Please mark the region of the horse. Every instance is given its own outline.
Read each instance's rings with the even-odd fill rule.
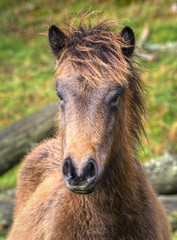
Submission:
[[[170,240],[170,229],[166,215],[145,174],[137,153],[137,148],[141,141],[141,137],[144,133],[145,99],[145,86],[139,75],[138,67],[134,58],[135,38],[133,30],[127,26],[118,32],[113,21],[103,21],[93,27],[82,20],[78,25],[67,25],[61,29],[54,25],[49,28],[48,37],[51,50],[56,60],[56,92],[59,99],[59,115],[57,119],[57,132],[54,137],[41,143],[26,156],[20,171],[16,193],[15,208],[13,224],[8,236],[8,240],[97,240]]]

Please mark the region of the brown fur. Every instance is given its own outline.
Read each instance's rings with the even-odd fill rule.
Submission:
[[[15,212],[13,225],[8,237],[9,240],[22,240],[26,239],[33,240],[69,240],[73,239],[82,240],[94,239],[145,240],[170,240],[170,229],[163,209],[147,180],[143,170],[136,156],[136,146],[140,141],[141,133],[144,132],[142,118],[144,111],[143,85],[131,58],[123,55],[123,48],[132,46],[126,44],[120,33],[116,34],[107,22],[103,22],[96,27],[86,29],[81,23],[77,30],[71,27],[69,33],[62,39],[67,39],[62,51],[57,57],[58,66],[57,71],[57,89],[62,90],[67,98],[67,103],[58,120],[59,131],[56,138],[43,142],[32,151],[26,158],[21,169],[17,187]],[[90,156],[94,158],[98,166],[98,181],[95,189],[92,193],[84,195],[71,192],[66,186],[62,173],[62,161],[69,156],[72,157],[79,171]],[[110,112],[105,105],[104,99],[118,86],[126,88],[119,99],[119,107],[116,113]]]

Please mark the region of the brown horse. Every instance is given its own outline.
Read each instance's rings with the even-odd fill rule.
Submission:
[[[121,32],[116,33],[110,22],[103,22],[93,28],[87,27],[82,23],[76,28],[70,26],[67,32],[59,29],[54,25],[49,28],[49,40],[51,49],[57,60],[56,90],[60,100],[60,112],[58,120],[58,133],[56,137],[37,146],[25,159],[20,174],[17,187],[15,212],[13,225],[8,237],[9,240],[99,240],[103,239],[116,240],[170,240],[170,231],[168,222],[163,209],[147,180],[137,156],[136,148],[144,131],[142,120],[144,112],[143,82],[138,78],[138,73],[132,58],[135,42],[134,34],[130,27],[125,27]]]

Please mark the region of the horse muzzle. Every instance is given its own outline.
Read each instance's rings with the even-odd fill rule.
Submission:
[[[84,165],[79,173],[73,162],[73,160],[69,157],[65,159],[63,165],[63,174],[65,182],[68,188],[73,192],[79,194],[88,194],[94,191],[96,183],[96,179],[98,174],[98,167],[96,161],[92,158],[89,159]]]

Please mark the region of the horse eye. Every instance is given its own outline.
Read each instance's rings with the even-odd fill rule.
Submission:
[[[120,93],[117,93],[114,95],[113,96],[110,100],[110,105],[116,105],[118,103],[120,95]]]
[[[119,106],[118,105],[119,99],[121,96],[125,88],[123,87],[119,87],[114,95],[113,94],[109,101],[110,106],[115,107]]]
[[[58,91],[57,94],[58,98],[59,96],[60,101],[63,101],[64,100],[62,94],[61,95]]]
[[[121,94],[117,93],[112,97],[111,102],[112,103],[117,103],[119,99],[120,95]]]

